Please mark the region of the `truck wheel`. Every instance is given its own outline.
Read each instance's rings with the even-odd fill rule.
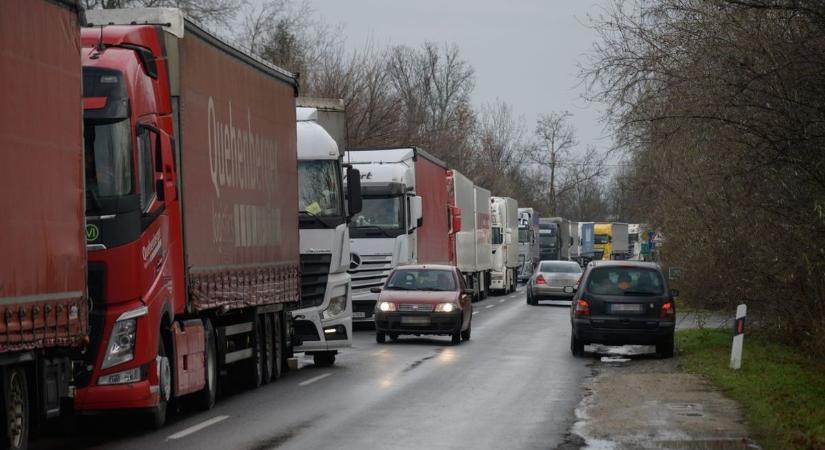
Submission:
[[[272,322],[272,349],[273,351],[271,355],[272,363],[272,379],[276,380],[282,377],[286,366],[285,364],[287,357],[285,354],[284,348],[285,338],[282,332],[283,328],[280,314],[277,313],[273,315],[270,315]]]
[[[252,322],[253,327],[252,334],[252,338],[253,356],[244,362],[241,367],[242,373],[242,377],[247,388],[254,389],[259,387],[263,381],[265,350],[265,346],[263,342],[262,335],[263,333],[257,316]]]
[[[171,398],[172,384],[172,377],[171,368],[165,343],[164,344],[163,333],[160,333],[158,348],[158,352],[157,363],[158,367],[159,397],[159,404],[153,408],[149,414],[148,425],[150,429],[160,429],[165,423],[168,404]]]
[[[314,364],[318,367],[326,367],[331,366],[334,364],[336,357],[335,352],[319,352],[313,354]]]
[[[205,375],[205,388],[196,394],[196,405],[199,409],[208,410],[214,406],[217,394],[217,380],[218,376],[216,344],[214,331],[210,320],[207,317],[204,321],[205,347],[204,369]]]
[[[4,432],[0,444],[1,449],[27,449],[30,422],[29,421],[29,412],[27,379],[24,368],[19,365],[6,367],[3,373],[3,406],[2,411],[5,422]]]
[[[262,383],[265,384],[269,383],[273,378],[275,361],[274,356],[274,348],[275,340],[273,334],[273,323],[272,314],[264,314],[259,317],[259,324],[262,328],[262,335],[263,341],[262,346],[262,350],[264,350],[262,369]]]

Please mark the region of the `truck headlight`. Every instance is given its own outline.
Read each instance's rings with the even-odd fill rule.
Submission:
[[[437,305],[436,304],[435,312],[442,312],[449,313],[454,311],[458,309],[458,307],[453,303],[441,303]]]
[[[322,320],[330,320],[341,314],[345,312],[347,308],[347,296],[346,294],[338,296],[331,298],[328,306],[322,313]]]
[[[115,323],[112,330],[103,363],[101,368],[106,369],[131,360],[134,358],[134,349],[135,343],[137,318],[120,320]]]

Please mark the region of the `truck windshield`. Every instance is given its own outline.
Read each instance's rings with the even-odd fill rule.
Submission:
[[[362,202],[362,211],[353,217],[351,223],[351,228],[378,228],[387,231],[404,229],[404,209],[403,196],[379,196],[377,197],[363,197]]]
[[[530,241],[530,234],[529,229],[525,228],[519,228],[519,243],[529,243]]]
[[[541,234],[539,238],[539,242],[540,246],[545,247],[555,247],[556,241],[555,237],[551,234]]]
[[[500,227],[493,227],[492,230],[492,244],[495,245],[499,245],[503,243],[503,239],[502,230]]]
[[[87,193],[93,198],[108,197],[119,197],[131,194],[133,190],[132,145],[131,127],[128,119],[113,121],[86,120],[84,124],[85,152],[85,176]]]
[[[608,235],[604,234],[596,234],[594,237],[594,243],[597,244],[606,244],[609,242]]]
[[[299,161],[298,167],[299,171],[299,209],[315,216],[342,216],[342,210],[338,163],[337,160],[328,160],[324,161]]]

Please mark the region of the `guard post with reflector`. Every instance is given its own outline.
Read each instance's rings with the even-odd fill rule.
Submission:
[[[744,303],[737,306],[732,347],[730,363],[730,368],[737,370],[740,369],[742,357],[744,332],[745,326],[745,320],[747,309],[747,307]]]

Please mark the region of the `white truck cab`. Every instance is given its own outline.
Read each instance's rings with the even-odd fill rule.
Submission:
[[[518,235],[518,203],[514,199],[507,197],[490,197],[490,214],[492,230],[492,266],[490,278],[490,289],[503,294],[515,291],[518,283],[519,251],[517,239]]]
[[[292,311],[295,333],[301,344],[293,351],[313,355],[316,366],[333,365],[338,350],[352,346],[352,299],[351,278],[347,271],[350,264],[350,245],[348,227],[348,210],[358,209],[350,195],[348,204],[344,202],[341,155],[335,140],[318,122],[318,113],[316,108],[298,107],[297,112],[297,138],[298,156],[301,288],[301,298],[299,308]]]

